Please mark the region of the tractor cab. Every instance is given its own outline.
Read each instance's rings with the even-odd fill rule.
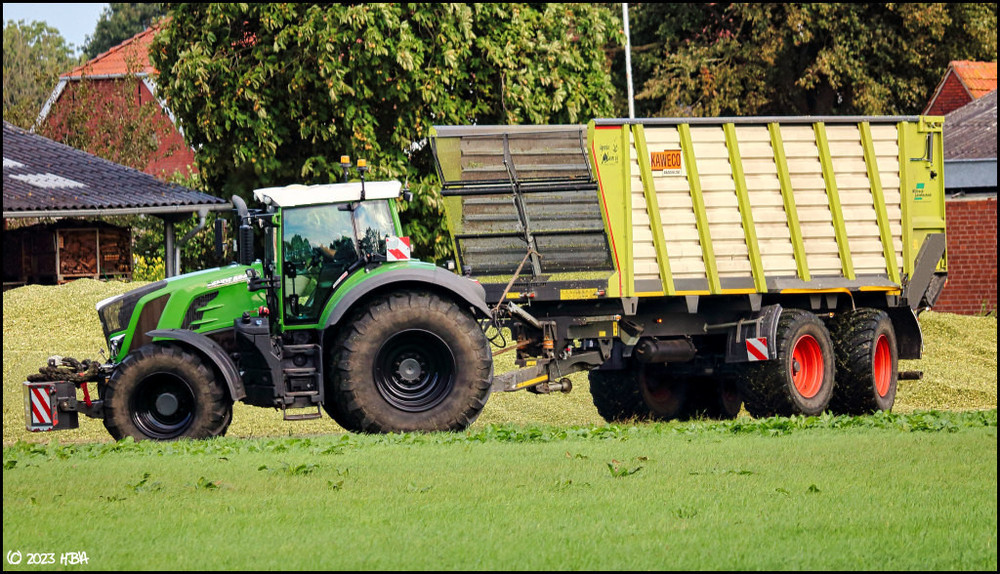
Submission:
[[[273,273],[281,279],[277,286],[282,323],[289,326],[316,324],[331,295],[352,272],[366,265],[387,261],[387,241],[399,236],[400,230],[394,199],[400,196],[401,183],[389,182],[359,182],[305,186],[297,185],[256,190],[254,194],[256,200],[268,207],[273,225],[268,227],[265,239],[266,259],[277,262]]]

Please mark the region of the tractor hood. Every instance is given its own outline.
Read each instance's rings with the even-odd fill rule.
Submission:
[[[252,293],[247,289],[246,265],[235,265],[198,271],[148,284],[118,296],[101,301],[96,306],[113,361],[121,359],[128,351],[151,341],[146,333],[155,329],[183,329],[203,333],[210,333],[231,329],[234,321],[244,312],[258,309],[265,302],[262,292]]]

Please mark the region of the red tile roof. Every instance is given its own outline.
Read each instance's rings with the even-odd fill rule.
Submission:
[[[997,89],[997,62],[952,61],[950,66],[975,100]]]
[[[148,52],[151,43],[160,26],[155,24],[142,32],[61,76],[64,79],[77,79],[83,76],[122,76],[131,73],[155,74],[156,70],[149,61]]]
[[[945,115],[997,89],[996,62],[952,61],[923,112],[926,115]]]

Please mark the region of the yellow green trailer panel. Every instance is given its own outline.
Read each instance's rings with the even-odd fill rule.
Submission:
[[[913,274],[915,260],[927,235],[945,233],[942,131],[942,117],[773,117],[769,118],[595,119],[586,126],[494,126],[438,127],[432,136],[459,258],[481,279],[507,282],[514,261],[529,260],[549,279],[571,278],[582,271],[606,272],[606,297],[741,294],[830,289],[899,291]],[[506,264],[483,273],[472,244],[483,235],[475,223],[477,203],[489,205],[487,215],[507,218],[507,256],[497,254],[498,236],[483,251],[494,264],[506,256]],[[588,290],[566,290],[562,298],[586,298]],[[566,233],[555,251],[551,232]],[[572,233],[587,229],[590,237]],[[943,258],[936,270],[946,271]],[[592,234],[600,226],[603,238]]]

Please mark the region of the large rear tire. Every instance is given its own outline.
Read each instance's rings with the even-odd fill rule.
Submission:
[[[128,355],[117,368],[102,392],[105,427],[116,440],[129,436],[137,440],[170,440],[182,438],[200,439],[224,435],[232,418],[232,403],[222,385],[217,383],[213,374],[198,355],[171,344],[148,344]]]
[[[490,394],[492,381],[492,358],[487,340],[474,318],[453,302],[427,292],[405,291],[374,300],[363,307],[341,331],[336,340],[326,385],[326,411],[348,431],[376,433],[420,431],[453,431],[466,429],[479,416]]]
[[[594,404],[602,418],[609,422],[658,421],[672,420],[683,415],[687,391],[687,381],[673,379],[665,366],[636,363],[630,368],[622,370],[593,370],[589,372],[590,389]]]
[[[884,311],[870,308],[863,308],[837,315],[831,325],[831,333],[834,343],[837,371],[837,384],[830,404],[832,412],[857,415],[891,410],[895,399],[898,380],[898,353],[895,332],[890,319]]]
[[[813,314],[803,310],[787,309],[782,312],[777,329],[778,355],[776,359],[748,365],[742,382],[745,407],[750,414],[756,417],[800,415],[818,415],[826,410],[830,402],[834,389],[835,362],[833,348],[829,332],[821,320]]]

